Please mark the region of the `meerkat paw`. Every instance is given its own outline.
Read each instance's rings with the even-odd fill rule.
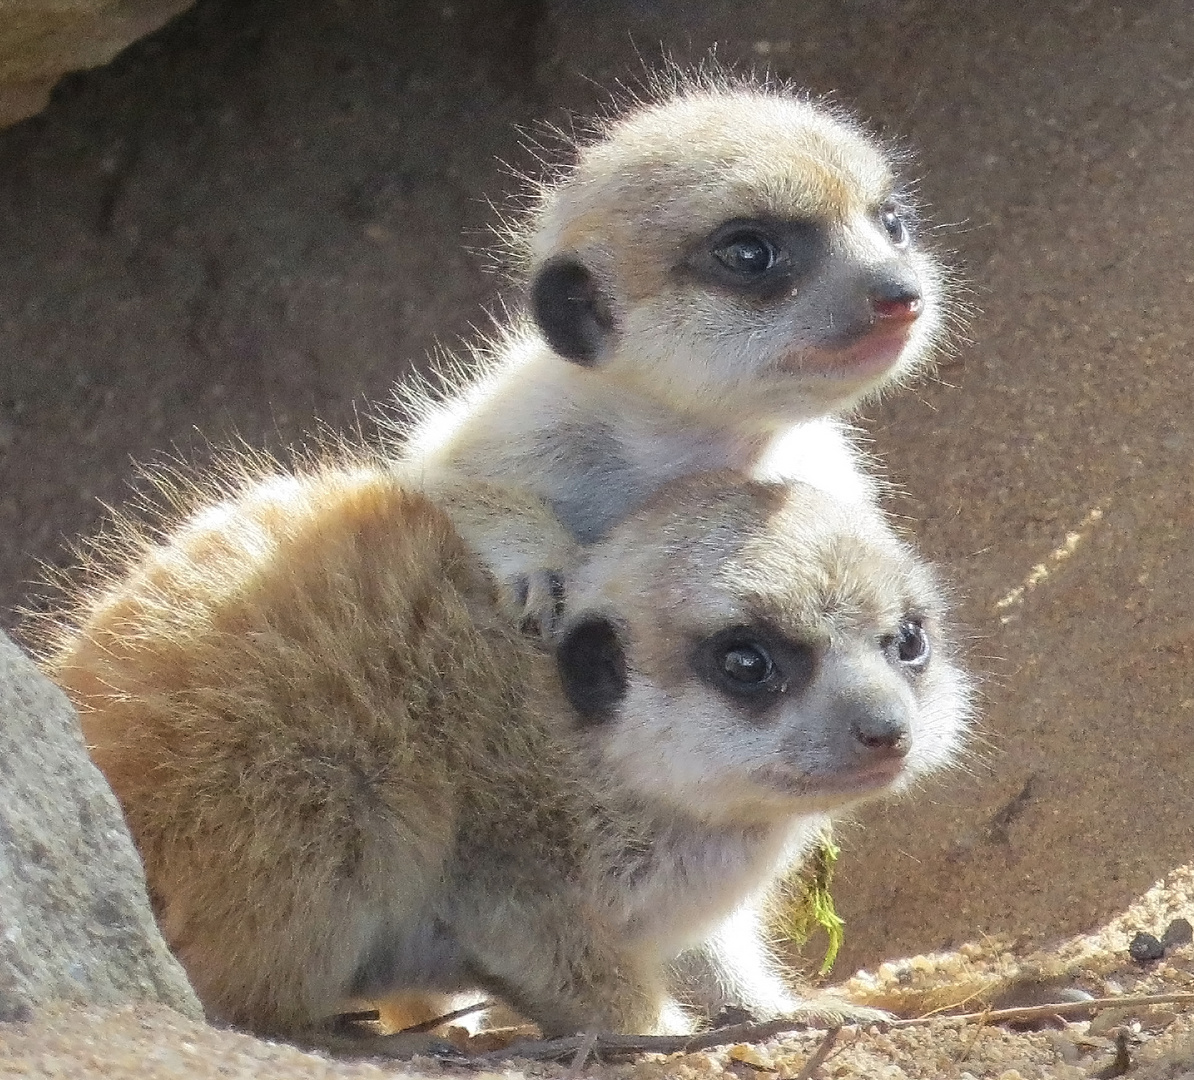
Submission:
[[[891,1014],[880,1009],[858,1004],[830,991],[819,991],[805,997],[793,998],[788,1006],[777,1012],[776,1016],[807,1024],[811,1027],[821,1028],[842,1025],[864,1025],[888,1022],[894,1018]]]
[[[503,589],[503,606],[524,635],[546,642],[550,640],[563,614],[564,600],[564,585],[562,576],[558,571],[542,569],[519,575],[505,583]]]
[[[669,1035],[686,1035],[694,1033],[698,1027],[697,1019],[692,1013],[678,1002],[673,999],[669,999],[662,1004],[654,1030],[648,1034]]]

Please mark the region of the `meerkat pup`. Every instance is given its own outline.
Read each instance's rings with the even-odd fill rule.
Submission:
[[[80,709],[86,740],[119,798],[142,855],[159,922],[211,1016],[263,1034],[303,1038],[354,1001],[482,988],[539,1024],[545,1033],[678,1031],[692,1022],[667,994],[668,966],[683,952],[719,938],[812,841],[826,816],[866,798],[899,789],[950,760],[963,731],[968,689],[941,630],[941,599],[930,573],[874,512],[802,486],[785,487],[720,472],[671,484],[577,560],[553,653],[512,628],[494,582],[442,511],[389,467],[358,460],[245,477],[152,536],[132,531],[124,563],[81,598],[43,660]],[[544,506],[495,495],[493,512],[559,529]],[[734,959],[744,984],[779,980],[760,940],[753,956]]]
[[[845,498],[869,501],[876,494],[836,416],[926,367],[947,323],[946,276],[938,259],[926,249],[893,154],[836,109],[753,82],[701,75],[684,78],[601,126],[598,137],[579,148],[574,167],[541,188],[517,240],[529,278],[529,313],[512,324],[480,360],[483,374],[437,401],[425,400],[404,452],[431,490],[464,476],[522,488],[544,499],[579,542],[595,542],[667,480],[683,475],[732,467],[758,478],[798,479]],[[527,568],[543,560],[527,552]]]

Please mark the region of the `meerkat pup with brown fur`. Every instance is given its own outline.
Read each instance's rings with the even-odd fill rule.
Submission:
[[[723,76],[674,76],[673,84],[600,126],[598,138],[580,147],[573,168],[541,188],[517,240],[529,278],[529,315],[515,320],[480,361],[484,373],[436,402],[425,400],[404,452],[430,489],[464,476],[519,487],[544,499],[582,544],[599,539],[669,478],[730,467],[760,478],[800,479],[840,497],[872,501],[875,489],[836,417],[928,366],[950,314],[942,265],[926,248],[893,154],[839,111],[776,88]],[[527,569],[542,569],[542,558],[527,552]]]
[[[441,510],[384,464],[326,460],[291,474],[254,470],[152,535],[131,529],[124,562],[79,598],[43,661],[80,709],[86,740],[120,800],[141,852],[159,921],[211,1016],[260,1033],[304,1039],[354,1001],[482,988],[538,1023],[545,1033],[682,1031],[692,1022],[667,994],[668,964],[715,936],[809,846],[826,816],[866,798],[901,789],[949,761],[964,729],[968,689],[941,630],[941,602],[931,574],[874,511],[799,485],[789,488],[723,473],[672,483],[578,559],[553,654],[515,630],[498,605],[497,587]],[[511,501],[503,513],[552,532],[554,519],[535,501]],[[776,977],[760,941],[742,978]]]

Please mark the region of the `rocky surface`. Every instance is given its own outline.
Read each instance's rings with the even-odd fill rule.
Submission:
[[[52,89],[64,73],[105,64],[130,43],[158,29],[169,19],[190,6],[195,0],[5,0],[0,7],[0,127],[8,126],[45,108]]]
[[[0,634],[0,1020],[26,1019],[47,1003],[67,1001],[113,1004],[137,1000],[158,1001],[197,1018],[202,1012],[182,971],[162,940],[151,914],[142,867],[113,794],[86,753],[76,715],[65,697],[5,635]]]

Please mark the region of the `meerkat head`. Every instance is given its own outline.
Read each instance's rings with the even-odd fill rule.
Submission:
[[[842,504],[814,488],[753,483],[733,474],[712,474],[673,483],[596,547],[568,583],[568,613],[557,638],[557,666],[585,737],[632,790],[703,819],[750,821],[829,811],[884,792],[896,791],[952,759],[965,732],[969,686],[943,635],[941,595],[930,571],[871,508]]]
[[[838,111],[771,88],[725,82],[687,87],[660,102],[639,107],[605,126],[603,137],[580,149],[575,167],[557,186],[546,185],[529,231],[532,316],[552,349],[575,363],[601,368],[669,401],[676,408],[729,410],[766,427],[848,409],[873,392],[924,364],[942,331],[944,273],[938,260],[923,248],[911,204],[895,173],[893,156]]]

